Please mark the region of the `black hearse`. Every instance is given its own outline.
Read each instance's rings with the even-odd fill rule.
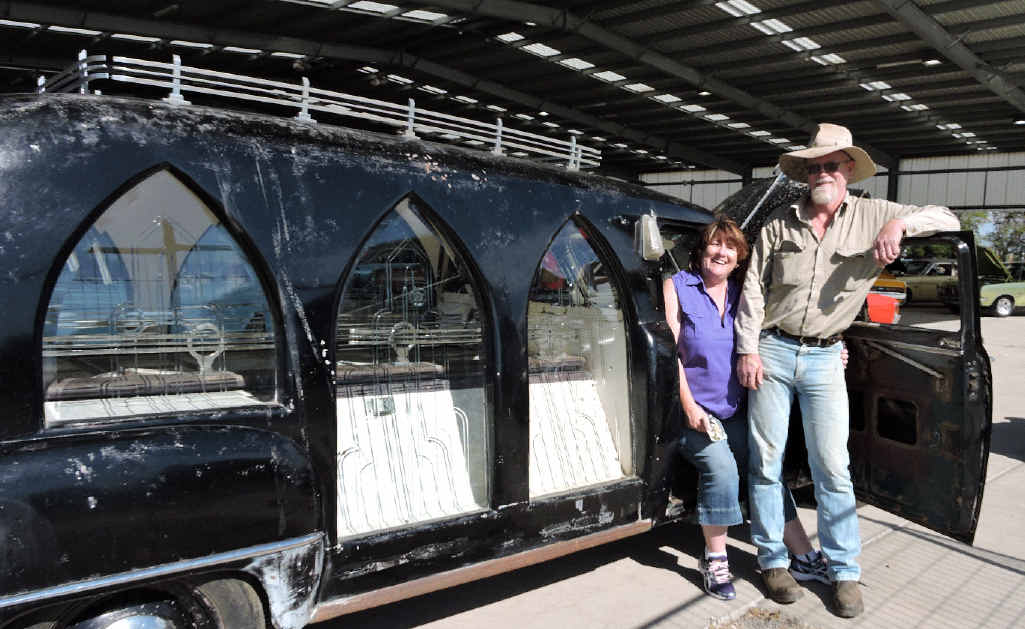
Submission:
[[[712,215],[641,188],[565,169],[416,139],[185,105],[176,86],[171,104],[93,95],[46,94],[3,98],[0,108],[0,410],[0,627],[293,627],[506,571],[639,533],[667,520],[666,469],[676,401],[674,345],[660,308],[659,286]],[[849,332],[854,471],[860,497],[969,543],[979,514],[990,428],[990,375],[976,308],[963,312],[955,331],[858,324]],[[963,269],[972,266],[974,247],[953,234]]]

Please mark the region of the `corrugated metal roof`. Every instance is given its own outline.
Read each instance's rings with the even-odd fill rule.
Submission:
[[[773,163],[781,150],[805,142],[811,124],[822,119],[849,125],[882,159],[1015,150],[1025,145],[1025,107],[1025,6],[1021,0],[911,0],[907,6],[887,0],[826,3],[816,0],[629,0],[525,2],[389,1],[373,11],[351,1],[329,3],[275,0],[241,6],[190,0],[141,3],[127,0],[42,0],[0,3],[0,91],[30,91],[37,75],[67,65],[80,49],[166,60],[175,52],[188,63],[292,82],[307,75],[315,86],[403,102],[412,96],[431,109],[484,119],[502,116],[507,124],[538,132],[564,133],[572,127],[605,152],[605,170],[620,175],[691,165],[739,170]],[[917,36],[916,22],[935,21],[950,37],[944,44]],[[506,33],[517,33],[521,41],[502,41]],[[426,93],[425,84],[447,93]],[[909,19],[906,9],[920,10]]]

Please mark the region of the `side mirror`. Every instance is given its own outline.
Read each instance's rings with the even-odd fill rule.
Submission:
[[[657,262],[665,253],[664,243],[658,228],[656,216],[653,213],[639,216],[634,227],[634,247],[639,256],[646,261]]]

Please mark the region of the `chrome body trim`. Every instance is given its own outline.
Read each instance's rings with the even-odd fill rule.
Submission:
[[[130,571],[104,577],[76,582],[29,592],[0,597],[0,609],[85,593],[109,587],[124,585],[140,581],[172,575],[180,573],[274,554],[318,543],[322,540],[323,534],[319,532],[300,537],[212,555],[202,558],[185,560],[144,569]]]

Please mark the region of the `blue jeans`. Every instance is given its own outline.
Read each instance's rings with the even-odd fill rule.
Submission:
[[[749,392],[749,482],[752,540],[758,548],[758,563],[762,569],[786,567],[790,564],[783,540],[783,509],[779,499],[783,455],[787,440],[792,397],[796,391],[803,418],[803,427],[818,509],[818,532],[821,548],[828,559],[830,576],[835,580],[856,580],[860,578],[860,568],[855,559],[860,553],[861,545],[853,486],[850,479],[848,450],[849,412],[844,372],[840,357],[841,343],[822,348],[803,345],[764,331],[758,347],[764,370],[764,381],[758,390]]]
[[[739,502],[739,491],[741,475],[746,472],[748,456],[748,422],[742,411],[733,417],[722,421],[728,439],[712,443],[707,434],[684,426],[684,434],[679,438],[680,453],[699,471],[698,503],[698,524],[726,526],[740,524],[744,521]],[[783,500],[786,522],[796,517],[796,507],[788,489],[783,486],[785,496]]]

